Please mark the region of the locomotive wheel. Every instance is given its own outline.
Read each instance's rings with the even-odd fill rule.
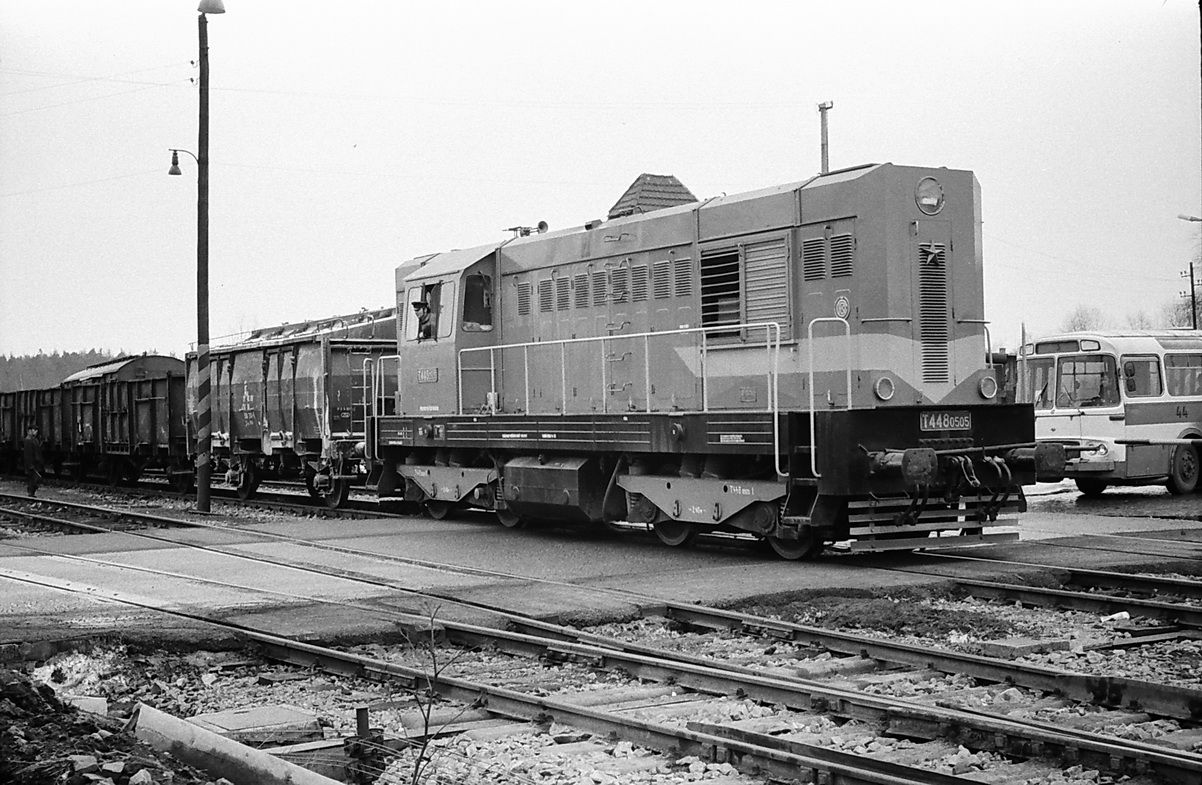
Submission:
[[[331,509],[337,509],[346,503],[349,496],[350,487],[348,481],[339,479],[340,480],[332,480],[328,490],[319,494],[326,506]]]
[[[1076,478],[1075,483],[1081,493],[1088,497],[1096,497],[1101,495],[1108,487],[1108,483],[1103,480],[1092,478]]]
[[[423,506],[428,516],[433,519],[438,520],[444,520],[450,512],[453,506],[451,501],[431,499],[424,502]]]
[[[253,462],[249,460],[241,464],[241,469],[238,475],[236,490],[238,497],[243,500],[247,500],[254,494],[258,487],[260,482],[259,473],[257,468]]]
[[[661,521],[653,524],[654,532],[661,542],[671,547],[681,547],[687,545],[697,538],[698,532],[695,526],[688,523],[676,521]]]
[[[1199,459],[1197,449],[1191,445],[1178,445],[1174,450],[1171,457],[1169,468],[1169,476],[1166,486],[1170,493],[1178,495],[1191,493],[1197,488],[1199,479]]]
[[[805,558],[811,558],[819,554],[823,547],[823,542],[815,539],[812,533],[807,534],[803,527],[798,539],[787,539],[771,536],[766,537],[766,541],[778,557],[787,560],[797,560]]]
[[[496,514],[499,521],[505,528],[515,529],[518,528],[524,528],[525,522],[518,514],[510,509],[496,509]]]

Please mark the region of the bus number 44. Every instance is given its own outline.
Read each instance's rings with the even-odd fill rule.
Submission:
[[[1189,419],[1189,415],[1187,407],[1184,405],[1180,405],[1176,407],[1176,417],[1180,419]]]

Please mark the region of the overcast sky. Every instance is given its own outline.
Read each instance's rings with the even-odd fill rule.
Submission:
[[[640,172],[674,174],[700,198],[805,179],[819,170],[819,101],[830,100],[831,168],[876,161],[972,169],[982,184],[987,314],[996,345],[1015,346],[1023,320],[1034,333],[1056,330],[1077,304],[1097,306],[1121,325],[1137,311],[1156,318],[1187,284],[1180,274],[1198,252],[1201,224],[1180,221],[1177,214],[1202,215],[1198,5],[1192,0],[1122,0],[1118,2],[654,2],[326,3],[226,0],[227,14],[209,17],[211,77],[211,334],[391,305],[394,267],[412,256],[506,238],[505,227],[544,220],[558,229],[603,216]],[[118,3],[4,0],[0,4],[0,355],[92,348],[181,354],[195,339],[196,167],[185,155],[183,177],[167,177],[170,147],[197,149],[197,35],[195,0],[124,0]]]

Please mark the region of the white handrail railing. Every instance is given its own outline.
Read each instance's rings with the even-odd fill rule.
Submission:
[[[627,334],[513,343],[494,346],[470,347],[459,350],[457,359],[458,413],[463,414],[464,373],[488,371],[490,378],[490,390],[493,400],[499,400],[497,394],[496,353],[511,350],[522,350],[525,411],[530,413],[531,399],[530,376],[530,348],[550,349],[559,345],[561,400],[558,414],[566,416],[568,407],[568,345],[598,344],[600,352],[602,411],[609,412],[609,355],[606,347],[614,342],[642,339],[645,404],[643,408],[648,413],[653,413],[651,375],[652,371],[651,352],[652,340],[694,334],[700,337],[698,349],[698,372],[701,382],[701,412],[710,413],[709,372],[710,333],[716,332],[725,334],[737,331],[744,333],[755,330],[764,330],[765,336],[762,345],[767,357],[764,375],[768,398],[765,409],[747,409],[733,406],[729,411],[764,411],[773,414],[773,444],[776,457],[776,470],[779,476],[787,476],[787,471],[782,471],[780,460],[779,388],[781,330],[777,321],[711,326]],[[465,355],[489,352],[489,366],[465,367]],[[845,326],[850,334],[850,329],[845,320],[841,320]],[[751,346],[759,346],[761,342],[755,341]],[[746,342],[731,346],[747,346]]]
[[[809,388],[810,448],[810,460],[812,473],[815,478],[821,477],[816,464],[816,418],[814,372],[814,325],[820,323],[839,323],[843,325],[846,338],[847,361],[845,365],[846,377],[846,408],[850,408],[852,391],[851,378],[851,336],[850,325],[846,319],[838,317],[822,317],[810,321],[807,328],[810,379]]]

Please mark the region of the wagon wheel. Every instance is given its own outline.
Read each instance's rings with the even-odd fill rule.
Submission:
[[[239,498],[243,500],[249,499],[255,492],[259,486],[260,480],[258,469],[252,460],[247,459],[242,462],[237,476],[236,491]]]
[[[453,503],[445,500],[429,499],[424,502],[423,506],[428,516],[433,519],[437,520],[441,520],[445,519],[453,507]]]
[[[524,528],[526,522],[515,512],[511,508],[496,509],[496,514],[499,521],[505,528],[515,529],[516,528]]]
[[[671,547],[681,547],[690,543],[698,536],[698,530],[691,524],[678,521],[661,521],[653,524],[654,532],[661,542]]]
[[[319,491],[319,495],[329,509],[337,509],[346,503],[349,496],[350,486],[348,480],[338,479],[332,479],[327,489],[323,491]]]
[[[823,542],[815,537],[811,529],[807,526],[802,526],[798,533],[798,539],[787,539],[770,535],[765,538],[772,550],[781,558],[787,560],[796,560],[815,557],[821,552],[824,546]]]
[[[111,487],[117,487],[121,483],[124,473],[120,460],[112,458],[105,461],[104,470],[105,484]]]
[[[304,481],[306,489],[311,498],[317,500],[323,497],[321,490],[316,485],[316,473],[307,469],[304,473]]]
[[[181,494],[188,494],[192,490],[194,483],[194,474],[189,471],[178,470],[171,473],[169,482],[172,489]]]
[[[1169,476],[1166,486],[1171,493],[1178,495],[1191,493],[1198,487],[1199,477],[1199,458],[1197,450],[1193,445],[1177,445],[1172,454],[1169,466]]]

